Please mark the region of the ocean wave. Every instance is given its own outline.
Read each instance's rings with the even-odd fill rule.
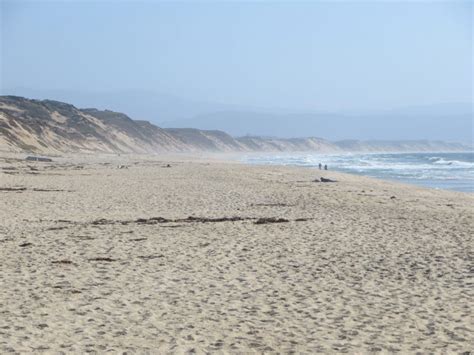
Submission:
[[[439,159],[433,161],[433,164],[440,165],[447,165],[460,166],[468,168],[469,167],[473,167],[474,169],[474,162],[470,162],[455,160],[447,160],[443,158],[439,158]]]
[[[472,154],[460,153],[421,153],[409,154],[405,153],[363,154],[284,154],[246,157],[244,161],[253,164],[276,165],[290,165],[317,168],[319,164],[328,165],[329,170],[333,170],[380,178],[410,182],[416,182],[425,186],[458,189],[465,191],[470,191],[474,189],[474,163]]]

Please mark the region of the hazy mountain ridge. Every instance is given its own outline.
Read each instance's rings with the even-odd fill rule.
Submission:
[[[224,132],[215,130],[200,130],[192,128],[167,128],[166,131],[178,139],[184,144],[188,146],[191,151],[219,151],[223,152],[242,151],[248,150],[245,146],[240,144],[236,139]]]
[[[248,134],[255,136],[268,135],[285,138],[308,136],[322,136],[332,141],[351,139],[368,140],[380,139],[385,140],[410,140],[427,139],[434,140],[471,142],[473,137],[473,123],[474,116],[468,105],[455,105],[451,106],[435,105],[430,109],[425,107],[369,112],[365,114],[357,113],[338,113],[322,112],[296,113],[279,113],[248,111],[219,111],[201,114],[189,119],[170,121],[163,121],[159,126],[168,127],[186,127],[191,126],[201,129],[216,129],[223,130],[234,136],[242,136]],[[447,112],[450,106],[453,113]]]
[[[314,151],[321,152],[336,152],[342,150],[335,144],[320,138],[311,137],[303,138],[290,138],[286,139],[282,138],[264,137],[253,137],[248,136],[244,137],[240,137],[235,139],[250,150],[256,151],[269,152],[273,151],[280,152]]]
[[[356,152],[404,152],[411,151],[422,152],[445,151],[445,152],[452,151],[472,151],[474,147],[463,143],[439,141],[421,140],[371,140],[367,141],[353,140],[336,141],[335,144],[341,149],[345,151]]]
[[[20,96],[41,99],[53,98],[59,101],[72,103],[77,107],[94,107],[102,110],[109,109],[118,112],[123,112],[135,119],[146,120],[163,128],[186,128],[191,127],[202,130],[218,130],[226,132],[234,137],[249,135],[256,136],[271,136],[283,138],[317,136],[332,141],[351,139],[366,140],[416,140],[421,139],[464,142],[468,143],[472,141],[474,133],[473,129],[474,113],[472,102],[455,102],[421,103],[417,105],[381,108],[352,109],[340,107],[329,109],[318,108],[317,101],[313,108],[291,107],[280,107],[277,102],[271,107],[260,107],[196,100],[158,92],[137,89],[106,91],[48,90],[36,90],[25,88],[4,88],[2,92]]]
[[[92,108],[80,109],[70,104],[49,100],[35,100],[14,96],[0,96],[0,149],[10,151],[26,151],[47,154],[66,152],[76,152],[91,153],[95,152],[116,153],[132,153],[197,152],[201,151],[214,152],[291,152],[299,151],[324,152],[359,151],[421,151],[436,150],[453,151],[468,150],[473,148],[463,144],[427,141],[349,141],[331,142],[321,138],[277,138],[257,136],[247,136],[235,138],[225,132],[216,130],[203,130],[191,128],[161,128],[147,121],[134,120],[122,113],[106,110],[99,110]]]

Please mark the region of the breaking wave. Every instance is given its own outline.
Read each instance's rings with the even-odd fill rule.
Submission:
[[[474,192],[474,152],[456,153],[437,153],[395,153],[327,154],[283,154],[248,156],[243,159],[247,163],[255,164],[288,165],[311,167],[317,167],[319,163],[328,165],[329,169],[379,178],[388,179],[417,184],[429,187]]]

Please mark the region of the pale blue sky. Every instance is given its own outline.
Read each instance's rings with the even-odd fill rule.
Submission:
[[[25,87],[35,89],[68,89],[86,91],[108,91],[136,89],[167,93],[189,99],[265,107],[279,107],[307,110],[335,110],[376,109],[450,102],[472,102],[472,3],[467,1],[441,2],[235,2],[81,1],[31,2],[2,0],[1,13],[1,86],[3,95],[11,88]]]

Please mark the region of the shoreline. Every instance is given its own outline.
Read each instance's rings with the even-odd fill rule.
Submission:
[[[317,169],[317,166],[306,166],[290,164],[276,164],[254,163],[241,160],[245,155],[264,156],[275,153],[270,152],[266,153],[253,153],[249,154],[225,153],[188,152],[184,153],[156,154],[157,155],[146,154],[113,154],[105,153],[91,155],[87,154],[82,154],[66,153],[59,155],[37,155],[39,156],[50,157],[56,159],[52,163],[70,159],[83,163],[87,163],[93,161],[104,161],[108,162],[113,161],[115,165],[129,161],[159,161],[170,162],[174,161],[187,162],[208,162],[228,164],[238,164],[246,166],[273,167],[283,167],[292,168],[313,169],[315,172],[315,176],[326,171]],[[474,189],[470,191],[452,189],[448,188],[436,187],[414,182],[408,182],[401,179],[372,176],[360,173],[338,170],[333,170],[330,168],[326,173],[346,174],[353,177],[367,178],[390,183],[403,185],[409,187],[416,187],[436,191],[442,191],[455,192],[474,195]],[[11,152],[0,152],[0,159],[12,159],[18,161],[23,161],[26,156],[35,154]],[[440,153],[455,153],[453,152],[428,152],[433,154]],[[382,154],[373,152],[364,154]],[[403,151],[395,154],[406,154]],[[325,153],[321,153],[322,156],[329,155]],[[291,155],[294,153],[281,153]],[[314,154],[310,153],[301,152],[305,154]],[[469,151],[464,153],[474,153]],[[427,152],[417,152],[421,154]],[[396,153],[385,153],[388,154],[394,154]],[[354,153],[346,153],[349,155]]]
[[[336,154],[310,154],[306,153],[296,154],[276,154],[248,155],[242,156],[241,161],[251,165],[288,166],[296,166],[317,169],[317,163],[328,164],[330,170],[357,176],[364,176],[391,182],[409,184],[434,189],[474,193],[474,164],[472,152],[422,152],[366,153]],[[416,158],[419,162],[412,162]]]
[[[66,153],[59,155],[36,155],[39,156],[50,157],[56,159],[52,163],[70,159],[84,163],[102,161],[113,161],[116,165],[128,161],[160,161],[169,162],[173,161],[188,162],[210,162],[228,164],[238,164],[246,166],[273,167],[279,167],[277,166],[291,168],[314,169],[315,172],[324,173],[346,174],[353,177],[367,178],[390,183],[403,185],[409,187],[416,187],[436,191],[444,191],[470,194],[474,194],[474,191],[455,190],[453,189],[436,187],[395,179],[371,176],[360,173],[338,170],[331,170],[331,168],[327,171],[317,169],[317,166],[306,166],[291,164],[276,164],[254,163],[241,160],[245,155],[258,156],[264,156],[276,154],[275,152],[240,154],[242,153],[234,153],[180,152],[179,153],[159,154],[154,155],[148,154],[114,154],[110,153],[90,154],[82,154]],[[35,154],[31,153],[5,152],[0,152],[0,159],[13,159],[17,161],[23,161],[26,156]],[[474,151],[467,151],[465,152],[392,152],[383,153],[369,152],[363,154],[387,154],[436,153],[474,153]],[[316,153],[301,152],[301,154],[308,154],[313,155]],[[291,155],[295,153],[280,153],[283,155]],[[323,156],[332,154],[320,153]],[[347,155],[355,154],[357,153],[347,153]],[[336,153],[333,155],[341,155]]]

